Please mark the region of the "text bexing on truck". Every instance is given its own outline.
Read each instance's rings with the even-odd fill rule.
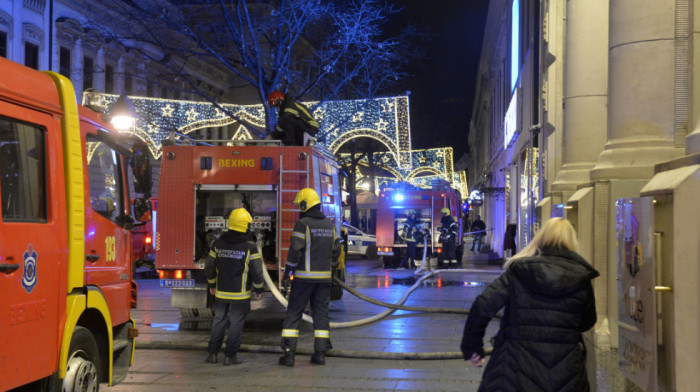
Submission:
[[[247,208],[254,220],[250,226],[251,241],[257,242],[267,269],[279,286],[294,225],[299,218],[299,210],[292,203],[297,192],[304,188],[314,188],[320,196],[323,213],[333,221],[340,235],[341,201],[337,162],[331,153],[321,146],[280,146],[279,141],[259,141],[236,142],[244,145],[173,145],[164,147],[160,175],[158,204],[159,218],[155,240],[156,264],[162,287],[171,287],[171,305],[180,308],[184,317],[211,317],[211,297],[208,293],[204,271],[204,261],[212,243],[227,227],[226,220],[232,209]],[[342,295],[338,287],[333,289],[333,298]],[[343,279],[344,270],[340,268],[336,273]]]
[[[426,235],[429,257],[437,257],[439,265],[442,265],[442,243],[439,241],[442,215],[440,211],[444,208],[449,208],[452,216],[456,217],[459,227],[456,239],[457,258],[461,261],[462,249],[462,219],[461,197],[459,192],[450,187],[446,181],[435,181],[430,190],[418,188],[409,184],[401,183],[394,184],[380,192],[378,200],[376,232],[378,255],[382,256],[386,267],[396,267],[406,249],[406,244],[400,235],[404,223],[409,216],[411,211],[415,211],[416,215],[423,223]],[[423,251],[424,241],[418,241],[417,246],[419,250],[416,256],[420,261]]]
[[[132,279],[130,230],[135,222],[130,214],[127,172],[130,155],[136,186],[144,192],[150,192],[150,186],[139,173],[150,171],[147,152],[134,147],[102,121],[101,115],[77,104],[73,86],[67,78],[52,72],[39,72],[0,58],[0,158],[0,285],[3,295],[3,304],[0,308],[0,391],[25,386],[34,390],[91,390],[103,381],[113,385],[123,380],[133,360],[134,340],[138,333],[130,314],[137,301],[137,287]],[[139,203],[137,216],[149,216],[148,203]]]

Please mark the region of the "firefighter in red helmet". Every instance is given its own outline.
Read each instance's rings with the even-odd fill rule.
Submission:
[[[274,91],[269,94],[267,101],[269,107],[274,108],[279,108],[278,120],[274,130],[271,135],[273,139],[281,140],[285,146],[301,146],[305,145],[305,134],[310,135],[306,138],[312,138],[317,134],[319,127],[317,121],[315,120],[306,106],[296,101],[289,96],[278,91]]]

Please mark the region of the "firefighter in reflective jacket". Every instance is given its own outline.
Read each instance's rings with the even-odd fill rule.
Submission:
[[[329,310],[332,270],[337,264],[341,249],[340,242],[334,225],[321,211],[319,195],[312,189],[306,188],[298,192],[293,202],[298,205],[301,215],[293,230],[284,272],[284,280],[290,279],[290,275],[294,275],[291,285],[290,295],[282,332],[281,347],[284,354],[279,360],[279,365],[294,366],[294,358],[299,332],[299,326],[305,306],[310,300],[314,331],[314,352],[310,363],[325,365],[325,352],[332,348],[329,335]]]
[[[272,138],[281,140],[285,146],[302,146],[307,144],[306,139],[313,138],[317,134],[319,127],[318,123],[311,114],[308,108],[304,105],[291,98],[289,94],[285,95],[278,91],[274,91],[268,95],[268,104],[271,108],[275,107],[279,107],[278,121],[271,136]],[[305,137],[306,134],[310,135]]]
[[[243,328],[245,319],[251,308],[250,302],[252,295],[256,299],[261,299],[263,290],[263,281],[262,260],[257,248],[254,244],[247,242],[249,225],[252,221],[251,215],[244,208],[238,208],[231,212],[228,222],[228,231],[215,241],[205,262],[205,271],[211,293],[215,296],[215,301],[213,306],[214,316],[208,348],[208,355],[205,362],[217,363],[217,353],[222,345],[227,327],[229,331],[224,352],[225,356],[223,365],[235,365],[242,362],[236,355],[241,345]]]
[[[443,246],[443,265],[448,268],[456,268],[458,265],[458,261],[456,255],[456,240],[458,229],[456,218],[450,215],[450,209],[445,207],[441,209],[442,214],[441,223],[441,235]]]

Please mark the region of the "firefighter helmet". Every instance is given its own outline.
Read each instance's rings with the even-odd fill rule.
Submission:
[[[279,91],[272,91],[268,96],[267,100],[268,106],[273,107],[275,107],[281,104],[281,100],[282,102],[285,98],[285,95]]]
[[[228,226],[229,230],[237,231],[243,233],[247,232],[250,223],[252,223],[252,218],[249,212],[243,208],[237,208],[231,212],[228,221]]]
[[[443,216],[449,216],[450,214],[450,209],[446,207],[445,207],[441,209],[441,214],[442,212]]]
[[[321,203],[318,194],[313,189],[309,188],[304,188],[298,192],[294,200],[293,199],[293,204],[297,204],[302,212],[305,212],[312,207]]]

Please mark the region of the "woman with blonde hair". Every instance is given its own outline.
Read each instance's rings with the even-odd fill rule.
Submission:
[[[483,339],[487,325],[501,308],[505,308],[499,331],[492,341],[493,351],[482,377],[479,391],[589,391],[585,361],[586,353],[581,334],[592,327],[596,321],[595,300],[591,281],[600,274],[577,253],[578,247],[575,230],[569,221],[561,218],[552,218],[545,222],[528,246],[507,261],[502,275],[491,283],[475,300],[465,324],[461,347],[464,358],[480,368],[484,362]]]

